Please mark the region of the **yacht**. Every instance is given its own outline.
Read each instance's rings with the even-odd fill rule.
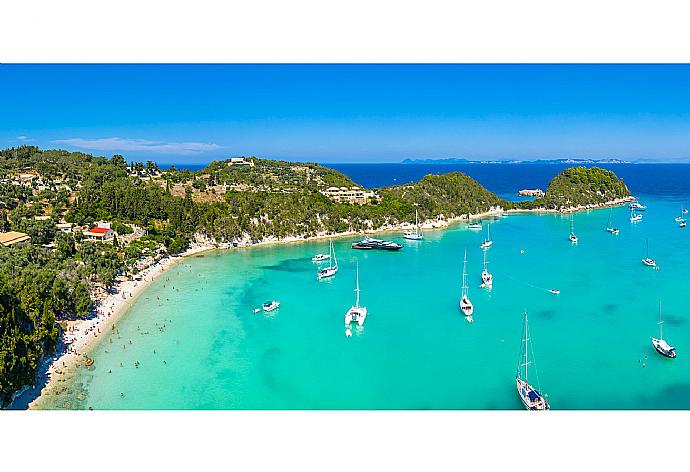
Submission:
[[[549,410],[550,406],[542,394],[533,386],[528,382],[528,368],[531,363],[528,358],[529,344],[529,333],[527,312],[525,311],[524,316],[523,329],[523,333],[516,377],[516,386],[518,394],[522,402],[527,409],[540,411]]]
[[[461,299],[459,305],[462,312],[466,318],[468,322],[473,322],[473,318],[472,316],[474,308],[467,294],[468,290],[467,281],[466,264],[467,266],[466,249],[465,251],[464,260],[463,264],[462,285],[462,292]]]
[[[337,259],[334,250],[332,240],[330,240],[329,247],[329,254],[328,258],[329,262],[329,266],[321,269],[317,272],[317,279],[320,280],[330,277],[336,274],[338,269]]]
[[[615,235],[619,234],[619,229],[612,226],[612,211],[611,209],[609,216],[608,222],[607,224],[606,231],[610,233]]]
[[[280,302],[279,302],[275,300],[271,301],[264,302],[262,307],[264,312],[270,312],[280,307]]]
[[[572,243],[577,244],[578,242],[578,238],[574,232],[574,218],[571,214],[571,221],[569,239]]]
[[[481,275],[482,282],[479,288],[492,288],[493,278],[492,274],[488,271],[487,266],[487,251],[485,248],[484,253],[484,259],[483,263],[484,263],[483,269]]]
[[[663,339],[662,330],[662,324],[661,301],[659,301],[659,322],[658,322],[660,331],[659,338],[651,338],[652,343],[656,351],[663,356],[670,358],[675,358],[677,354],[676,353],[675,347],[671,346]]]
[[[633,207],[633,209],[631,209],[631,213],[630,220],[631,222],[635,222],[639,221],[643,219],[643,215],[636,213],[636,211]]]
[[[653,267],[657,268],[657,265],[654,259],[650,258],[648,252],[648,240],[647,238],[646,245],[645,255],[642,261],[642,263],[647,266]]]
[[[477,223],[472,223],[467,225],[467,228],[473,230],[481,230],[482,228],[482,224],[479,222],[475,222]]]
[[[318,254],[311,258],[312,263],[313,262],[322,262],[322,261],[330,259],[330,255],[322,254]]]
[[[360,305],[360,294],[358,274],[358,266],[357,264],[356,273],[356,286],[355,290],[356,296],[356,300],[355,304],[349,309],[345,316],[344,320],[346,328],[349,329],[351,323],[356,322],[359,326],[363,326],[365,320],[367,316],[367,308]]]
[[[647,207],[643,205],[638,202],[634,202],[629,205],[629,209],[639,211],[646,211]]]
[[[416,209],[415,214],[415,231],[408,230],[403,232],[403,238],[411,240],[422,240],[424,237],[419,225],[418,218],[418,213]]]
[[[377,239],[367,236],[362,240],[351,245],[352,249],[365,249],[363,250],[373,249],[393,251],[397,251],[403,248],[403,245],[394,242]]]
[[[485,249],[491,247],[493,243],[490,232],[490,223],[488,223],[487,226],[487,237],[480,246],[481,249]]]

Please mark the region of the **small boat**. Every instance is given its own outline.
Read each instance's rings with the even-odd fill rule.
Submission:
[[[659,322],[658,322],[660,331],[659,338],[651,338],[652,343],[656,351],[660,354],[665,357],[671,358],[675,358],[677,354],[676,353],[675,347],[671,346],[663,339],[662,330],[662,324],[663,324],[661,308],[661,301],[659,301]]]
[[[649,257],[648,250],[648,238],[646,241],[646,246],[645,255],[642,260],[642,263],[647,266],[653,267],[657,267],[656,261],[653,259]]]
[[[348,328],[350,327],[346,328],[345,333],[346,337],[350,337],[352,336],[352,332],[350,328]]]
[[[467,281],[466,264],[467,266],[466,249],[465,251],[464,260],[463,264],[462,285],[462,292],[461,299],[459,305],[462,312],[466,318],[468,322],[472,322],[473,320],[472,316],[474,308],[467,294],[468,290]]]
[[[338,266],[336,257],[333,246],[332,240],[330,240],[329,249],[329,253],[328,260],[329,258],[329,263],[328,267],[321,269],[317,272],[317,279],[320,280],[330,277],[336,274],[338,270]]]
[[[683,228],[686,227],[687,223],[684,219],[683,221],[680,222],[679,227]]]
[[[475,230],[481,230],[482,228],[482,224],[479,222],[475,223],[469,224],[466,226],[468,229]]]
[[[686,200],[685,205],[681,211],[682,214],[688,214],[687,202]]]
[[[647,207],[643,205],[638,202],[634,202],[629,205],[629,209],[633,210],[642,211],[646,211]]]
[[[518,394],[522,402],[527,409],[540,411],[549,410],[550,406],[547,401],[537,389],[528,383],[528,367],[531,363],[528,359],[529,343],[529,332],[527,311],[524,315],[523,333],[516,377],[516,386]]]
[[[554,294],[560,294],[560,290],[556,289],[551,289],[548,291]]]
[[[345,316],[344,321],[345,325],[349,330],[349,327],[352,322],[356,322],[359,326],[363,326],[365,320],[367,316],[367,308],[360,305],[360,293],[358,273],[358,265],[357,263],[356,274],[356,286],[355,290],[356,296],[356,303],[348,311]]]
[[[261,308],[254,308],[253,310],[252,308],[252,313],[256,314],[257,313],[261,312]]]
[[[492,288],[493,278],[492,274],[488,271],[487,266],[487,251],[485,248],[484,253],[484,259],[483,263],[484,263],[483,269],[481,275],[482,282],[479,288]]]
[[[575,216],[571,215],[571,221],[569,239],[573,244],[577,244],[578,242],[578,238],[575,233],[574,230],[574,217]]]
[[[280,307],[280,302],[273,300],[274,301],[269,301],[265,302],[262,306],[264,312],[270,312]]]
[[[311,258],[312,263],[313,262],[319,262],[330,259],[330,255],[322,254],[318,254]]]
[[[94,360],[91,358],[87,356],[85,356],[85,365],[88,367],[92,366],[94,364]]]
[[[636,213],[636,211],[633,207],[633,209],[631,209],[631,213],[630,220],[631,222],[635,222],[639,221],[643,219],[643,215]]]
[[[416,209],[415,214],[415,230],[413,231],[408,230],[403,232],[403,238],[411,240],[423,240],[424,237],[419,225],[418,220],[418,213]]]
[[[487,226],[487,237],[480,246],[481,249],[485,249],[491,247],[493,243],[490,232],[490,223],[488,223]]]
[[[609,216],[607,224],[606,231],[610,233],[615,235],[619,234],[619,229],[612,226],[611,222],[612,218],[612,211],[611,209]]]

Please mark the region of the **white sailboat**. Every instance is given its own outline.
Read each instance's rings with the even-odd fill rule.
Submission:
[[[569,239],[572,243],[577,244],[578,242],[578,238],[575,233],[574,230],[574,217],[575,216],[571,215],[571,221]]]
[[[683,217],[684,212],[683,211],[684,209],[681,205],[681,211],[679,215],[679,216],[676,217],[674,221],[676,222],[680,222],[685,221]]]
[[[347,330],[349,330],[350,324],[355,321],[359,326],[363,326],[365,320],[367,316],[367,308],[363,306],[360,306],[360,292],[358,274],[358,265],[357,263],[356,274],[356,286],[355,290],[356,296],[356,300],[355,305],[352,306],[345,315],[344,322]]]
[[[635,222],[639,221],[643,219],[643,215],[641,214],[636,213],[636,212],[635,208],[631,208],[631,213],[630,220],[631,222]]]
[[[687,201],[686,201],[684,206],[681,212],[683,214],[688,214]]]
[[[317,272],[317,279],[320,280],[330,277],[336,274],[338,270],[337,260],[335,254],[333,245],[332,240],[330,240],[329,247],[329,263],[328,267],[321,269]]]
[[[463,264],[462,285],[462,293],[460,303],[459,303],[461,311],[462,311],[468,322],[473,322],[473,318],[472,316],[474,308],[467,294],[468,293],[467,278],[466,267],[467,263],[466,250],[465,248],[464,260]]]
[[[648,249],[649,247],[647,238],[646,243],[645,255],[642,261],[642,263],[647,266],[653,267],[657,267],[656,261],[653,259],[649,257],[649,253]]]
[[[612,210],[610,210],[610,212],[607,224],[606,231],[610,233],[615,235],[619,234],[619,229],[612,226]]]
[[[518,363],[516,378],[516,386],[518,394],[525,407],[529,410],[549,410],[550,407],[547,401],[537,389],[528,383],[528,368],[531,363],[528,358],[529,346],[529,339],[528,316],[526,310],[524,314],[523,333],[521,347]]]
[[[652,343],[656,351],[663,356],[670,358],[675,358],[677,354],[676,353],[675,347],[671,346],[663,339],[662,328],[663,322],[662,318],[661,305],[661,301],[659,301],[659,322],[658,322],[660,331],[659,338],[651,338]]]
[[[418,213],[416,209],[415,214],[415,231],[408,230],[403,232],[403,238],[411,240],[422,240],[424,237],[419,225],[418,218]]]
[[[492,288],[493,278],[492,274],[488,271],[487,266],[487,251],[485,248],[484,253],[484,258],[483,262],[484,264],[483,269],[481,275],[482,282],[479,288]]]
[[[488,223],[487,226],[487,236],[486,238],[480,246],[481,249],[485,249],[491,247],[493,243],[490,232],[490,223]]]

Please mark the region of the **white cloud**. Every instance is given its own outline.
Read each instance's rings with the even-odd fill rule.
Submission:
[[[21,135],[16,137],[16,139],[20,141],[24,141],[26,142],[33,141],[35,140],[25,135]]]
[[[56,140],[53,142],[73,146],[84,149],[106,151],[143,151],[167,153],[182,154],[190,154],[216,150],[221,149],[221,146],[213,143],[189,142],[164,142],[139,139],[131,139],[116,137],[91,139],[83,138],[75,138]]]

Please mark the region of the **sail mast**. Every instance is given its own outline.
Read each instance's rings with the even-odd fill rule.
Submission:
[[[660,329],[660,335],[659,339],[661,340],[663,339],[662,332],[662,325],[663,325],[661,309],[661,300],[659,300],[659,324],[658,322]]]
[[[464,254],[463,270],[462,293],[464,297],[466,295],[467,287],[468,289],[466,282],[466,265],[467,261],[466,254],[466,248]]]
[[[487,251],[488,250],[484,249],[484,270],[487,270]]]
[[[358,264],[357,262],[356,271],[356,290],[355,288],[356,295],[356,307],[359,308],[360,298],[359,280],[358,277]]]
[[[332,261],[333,261],[336,263],[334,264],[337,268],[337,261],[335,253],[333,244],[331,238],[330,243],[330,248],[332,256]],[[333,262],[331,262],[331,266],[333,266]]]

